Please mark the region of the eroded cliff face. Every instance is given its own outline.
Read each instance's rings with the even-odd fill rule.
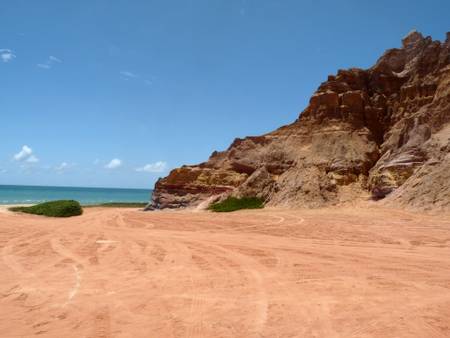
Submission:
[[[203,205],[227,195],[263,197],[268,205],[315,207],[370,198],[407,206],[450,208],[450,32],[445,42],[435,41],[414,31],[403,39],[401,48],[387,50],[373,67],[366,70],[354,68],[339,71],[320,86],[297,121],[265,135],[235,140],[226,151],[213,153],[207,162],[175,169],[166,177],[158,180],[149,209],[186,207]]]

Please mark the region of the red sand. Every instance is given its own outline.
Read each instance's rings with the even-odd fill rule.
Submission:
[[[65,219],[53,219],[30,215],[0,214],[0,319],[0,337],[159,337],[450,337],[450,216],[429,216],[401,211],[376,209],[268,210],[215,214],[204,212],[143,212],[131,209],[93,208],[86,210],[84,216]]]

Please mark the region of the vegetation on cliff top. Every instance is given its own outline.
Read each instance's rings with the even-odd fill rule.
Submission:
[[[47,202],[27,207],[13,207],[9,210],[16,212],[20,212],[38,215],[53,217],[68,217],[81,215],[83,211],[81,206],[78,201],[72,200],[59,200],[55,201]]]
[[[247,197],[239,198],[233,197],[229,197],[222,201],[211,204],[208,209],[215,212],[229,212],[244,209],[259,209],[264,207],[264,203],[262,199],[255,197]]]

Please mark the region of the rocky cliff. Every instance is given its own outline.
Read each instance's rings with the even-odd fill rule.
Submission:
[[[172,208],[205,205],[211,201],[227,195],[262,197],[268,205],[316,207],[370,198],[405,206],[450,209],[450,32],[445,42],[435,41],[413,30],[402,41],[402,47],[387,50],[370,70],[354,68],[339,71],[322,83],[311,98],[308,106],[295,122],[265,135],[235,140],[226,151],[213,153],[207,161],[198,165],[186,166],[172,170],[168,176],[157,181],[149,209]]]

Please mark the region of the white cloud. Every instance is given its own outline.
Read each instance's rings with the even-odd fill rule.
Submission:
[[[62,60],[54,56],[50,55],[49,57],[49,61],[52,62],[62,63]]]
[[[62,162],[61,164],[55,167],[55,170],[60,172],[63,171],[69,167],[69,164],[66,162]]]
[[[21,151],[14,155],[13,157],[15,161],[22,162],[31,163],[35,163],[39,162],[39,159],[34,155],[33,151],[29,146],[25,145],[23,145]]]
[[[24,145],[19,153],[18,153],[14,155],[14,159],[17,161],[21,161],[29,157],[33,152],[31,148],[26,145]]]
[[[52,168],[58,173],[59,174],[61,174],[74,167],[78,164],[74,163],[69,163],[64,161],[60,164]],[[50,169],[52,169],[51,168],[47,168]]]
[[[129,71],[121,71],[120,74],[126,78],[130,79],[131,78],[137,78],[140,76],[136,74]]]
[[[105,166],[106,169],[114,169],[120,167],[122,165],[122,161],[119,159],[115,158],[113,159],[107,164]]]
[[[49,69],[52,67],[48,64],[37,64],[38,67],[45,69]]]
[[[37,67],[44,69],[48,69],[52,68],[55,63],[62,63],[62,60],[54,56],[49,56],[46,62],[45,63],[41,63],[37,64]]]
[[[9,49],[0,49],[0,59],[5,63],[12,61],[17,56]]]
[[[39,162],[39,159],[34,155],[29,156],[26,160],[26,162],[31,163],[35,163]]]
[[[157,162],[149,164],[147,164],[142,167],[136,169],[137,172],[143,172],[156,173],[160,173],[165,171],[167,167],[167,163],[163,161],[157,161]]]

